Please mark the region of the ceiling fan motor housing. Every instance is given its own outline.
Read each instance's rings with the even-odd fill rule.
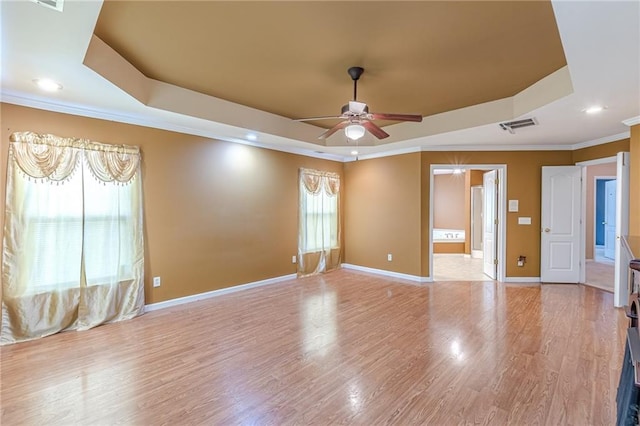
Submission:
[[[343,105],[341,109],[341,114],[344,115],[353,115],[349,107],[349,104],[345,104],[347,105]],[[368,106],[364,106],[363,113],[359,115],[361,115],[368,114],[369,112]]]

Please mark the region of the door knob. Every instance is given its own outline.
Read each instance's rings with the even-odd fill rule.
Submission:
[[[601,223],[604,225],[608,224],[604,221]]]
[[[550,233],[550,228],[544,228],[544,232],[548,233],[549,231]]]

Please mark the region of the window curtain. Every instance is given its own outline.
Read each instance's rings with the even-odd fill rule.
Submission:
[[[340,199],[340,175],[333,173],[307,169],[300,169],[299,176],[299,233],[298,256],[298,276],[306,276],[328,271],[338,268],[341,260]]]
[[[7,173],[5,224],[2,259],[2,318],[0,334],[0,345],[29,340],[65,330],[84,330],[104,323],[133,318],[144,311],[144,252],[140,153],[137,147],[107,145],[86,140],[23,132],[12,134],[10,140]]]

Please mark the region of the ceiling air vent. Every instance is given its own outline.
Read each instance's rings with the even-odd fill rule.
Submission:
[[[534,118],[529,118],[527,119],[517,120],[508,122],[504,122],[499,124],[500,128],[503,130],[509,131],[511,134],[515,134],[515,130],[526,127],[538,125],[538,121]]]
[[[64,11],[63,10],[63,4],[64,0],[31,0],[34,2],[45,7],[56,10],[60,12]]]

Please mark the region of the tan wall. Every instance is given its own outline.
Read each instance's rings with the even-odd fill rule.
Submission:
[[[631,212],[637,212],[640,203],[640,148],[640,126],[633,126],[631,139],[574,151],[490,152],[423,152],[343,164],[142,127],[48,112],[1,103],[0,174],[0,195],[4,201],[8,137],[11,132],[28,130],[65,136],[83,137],[107,143],[121,143],[142,146],[143,156],[147,256],[146,263],[147,304],[295,272],[290,260],[297,250],[297,170],[301,166],[344,173],[343,197],[345,262],[420,276],[429,276],[429,168],[431,164],[507,164],[507,199],[520,199],[520,213],[507,213],[507,277],[539,276],[540,181],[542,165],[561,165],[611,156],[620,151],[631,150]],[[149,280],[159,274],[163,279],[163,287],[152,289]],[[517,216],[531,216],[532,226],[517,225]],[[640,218],[631,214],[631,226],[640,236]],[[527,263],[523,269],[516,266],[517,255],[527,255]],[[387,262],[387,253],[393,253],[393,262]]]
[[[573,163],[616,156],[617,152],[628,152],[630,145],[630,138],[621,140],[572,151],[572,159]]]
[[[586,259],[594,259],[595,233],[595,224],[594,220],[595,208],[594,200],[595,196],[595,177],[611,177],[615,178],[617,171],[615,162],[611,163],[589,166],[587,168],[587,180],[586,184],[587,188],[586,205],[586,235],[585,239]]]
[[[307,167],[343,173],[343,163],[317,159],[143,127],[49,112],[6,104],[1,104],[2,169],[0,186],[4,192],[6,175],[5,170],[9,134],[15,131],[30,131],[90,139],[107,143],[137,145],[142,149],[146,241],[145,278],[146,304],[293,273],[297,270],[290,257],[297,253],[298,167]],[[162,286],[156,289],[151,286],[151,276],[162,276]],[[419,209],[413,206],[413,213],[417,218]]]
[[[448,243],[441,243],[433,242],[433,248],[434,254],[464,254],[464,242]]]
[[[422,172],[428,176],[431,164],[473,165],[478,164],[507,164],[507,199],[519,199],[519,213],[507,213],[506,272],[506,277],[538,277],[540,272],[540,219],[541,197],[541,166],[546,165],[572,165],[571,151],[526,151],[504,152],[422,152]],[[429,251],[428,244],[423,245],[422,268],[423,276],[429,276],[428,264],[429,260]],[[422,215],[428,216],[428,199],[429,187],[428,183],[423,188],[423,196],[427,197],[423,205]],[[518,225],[517,220],[518,216],[527,216],[532,218],[532,225]],[[518,267],[516,262],[519,255],[527,256],[527,262],[524,267]]]
[[[631,126],[630,150],[630,198],[629,209],[630,214],[629,235],[640,236],[640,125]]]
[[[421,190],[420,152],[389,157],[345,163],[345,244],[346,248],[345,263],[415,275],[421,275]],[[393,254],[393,262],[387,262],[387,253]]]
[[[435,228],[454,229],[465,230],[465,177],[468,173],[464,174],[446,174],[434,176],[434,193],[433,226]]]

